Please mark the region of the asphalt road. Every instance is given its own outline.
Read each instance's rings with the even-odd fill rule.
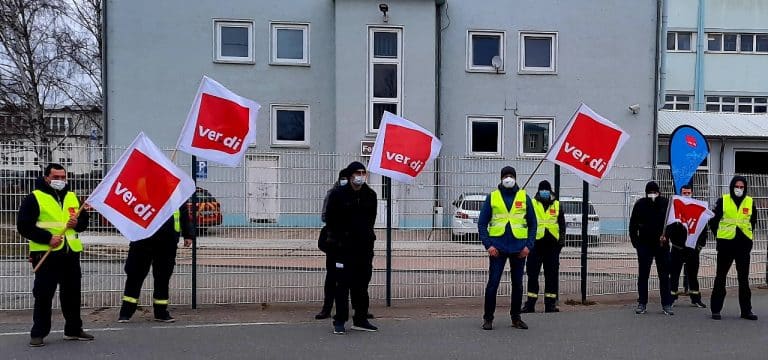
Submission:
[[[91,330],[97,339],[92,342],[68,342],[61,339],[61,332],[55,332],[46,339],[47,346],[40,348],[27,348],[28,328],[19,324],[0,323],[0,356],[4,359],[205,359],[361,359],[548,359],[766,359],[768,354],[768,293],[760,291],[753,298],[755,312],[763,317],[757,321],[739,320],[737,299],[729,296],[721,321],[710,320],[708,310],[688,307],[685,302],[678,306],[674,317],[661,315],[659,304],[649,304],[649,314],[635,316],[630,305],[564,312],[556,314],[527,314],[524,318],[530,326],[529,330],[511,329],[505,308],[499,308],[494,331],[480,330],[481,316],[417,318],[393,316],[375,320],[381,331],[374,333],[350,331],[345,335],[332,335],[330,321],[266,321],[247,323],[186,322],[165,326],[143,320],[127,324],[112,324]]]

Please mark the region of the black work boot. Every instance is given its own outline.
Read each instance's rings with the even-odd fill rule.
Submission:
[[[167,309],[167,305],[163,304],[154,304],[154,320],[159,322],[163,322],[170,323],[175,322],[175,318],[171,316]]]
[[[512,319],[512,327],[520,329],[528,329],[528,328],[527,324],[523,321],[519,315],[513,315],[511,321]]]
[[[556,299],[552,299],[548,298],[546,299],[545,300],[545,313],[548,313],[559,312],[559,310],[556,306]]]
[[[129,322],[132,316],[135,312],[137,308],[138,304],[130,302],[123,301],[120,309],[118,322],[125,323]]]
[[[528,297],[526,302],[524,306],[521,309],[521,313],[534,313],[535,311],[535,305],[537,300],[536,298]]]

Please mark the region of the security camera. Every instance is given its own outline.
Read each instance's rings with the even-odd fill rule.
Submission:
[[[379,4],[379,9],[383,14],[383,20],[385,23],[388,22],[388,15],[387,15],[389,8],[387,4],[383,3]]]
[[[630,111],[634,114],[636,114],[638,113],[640,109],[640,105],[638,104],[633,104],[628,107],[629,111]]]

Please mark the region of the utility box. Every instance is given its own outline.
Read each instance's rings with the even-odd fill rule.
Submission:
[[[433,207],[433,228],[442,228],[443,226],[443,218],[444,210],[442,206],[437,206]]]

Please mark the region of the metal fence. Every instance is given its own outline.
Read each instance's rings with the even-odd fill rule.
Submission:
[[[325,262],[323,253],[315,248],[321,224],[320,215],[323,198],[342,167],[354,160],[366,161],[358,156],[251,148],[242,166],[233,169],[209,163],[197,170],[198,184],[207,201],[220,204],[202,209],[212,216],[221,211],[223,222],[200,229],[197,252],[197,304],[218,304],[321,301]],[[391,195],[383,191],[381,178],[373,174],[368,182],[379,195],[376,253],[370,290],[372,299],[385,298],[385,231],[386,197],[392,196],[392,298],[397,299],[445,297],[482,297],[487,275],[487,255],[476,236],[456,236],[454,228],[457,221],[455,201],[465,194],[490,192],[499,182],[499,169],[508,164],[516,168],[522,185],[536,167],[540,159],[476,158],[441,156],[412,185],[393,184]],[[598,217],[588,225],[598,236],[588,242],[587,295],[619,294],[636,291],[637,268],[636,255],[627,235],[628,220],[633,203],[643,195],[645,183],[652,178],[657,179],[666,195],[671,191],[670,170],[639,167],[615,167],[599,187],[590,187],[590,201]],[[16,210],[22,199],[32,190],[35,178],[40,175],[40,166],[22,152],[12,163],[0,163],[0,310],[31,308],[33,275],[27,259],[27,243],[15,231]],[[82,257],[82,304],[88,308],[119,306],[125,278],[123,270],[128,244],[99,214],[91,213],[90,229],[81,235],[86,247]],[[124,148],[69,148],[66,156],[70,187],[84,200],[100,180],[105,170],[119,158]],[[768,175],[749,176],[749,192],[756,200],[759,216],[751,269],[751,284],[766,283],[766,238],[768,203]],[[560,299],[579,298],[581,274],[580,236],[573,237],[561,254]],[[179,248],[176,271],[171,281],[171,300],[175,305],[192,303],[191,249]],[[732,175],[701,172],[694,177],[696,196],[712,203],[725,191]],[[715,264],[714,240],[710,240],[702,253],[700,276],[702,289],[712,288]],[[582,181],[570,173],[562,172],[560,197],[581,201]],[[526,188],[532,195],[540,180],[547,179],[553,183],[553,165],[544,162]],[[147,277],[140,303],[151,303],[152,276]],[[176,159],[176,164],[192,173],[191,159],[181,154]],[[727,285],[736,286],[735,270],[731,272]],[[580,220],[569,221],[569,228],[581,227]],[[509,286],[501,286],[500,295],[509,295]],[[652,277],[651,288],[658,288]]]

